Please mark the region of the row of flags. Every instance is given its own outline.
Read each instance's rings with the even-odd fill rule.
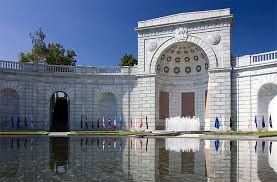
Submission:
[[[271,113],[268,120],[268,122],[270,127],[272,128],[273,127]],[[263,115],[262,118],[262,128],[265,128],[266,124],[265,123],[265,119]],[[254,120],[256,128],[258,128],[258,122],[257,117],[255,114],[255,119]],[[250,123],[248,126],[249,129],[250,125]]]
[[[115,116],[113,122],[110,117],[108,117],[108,121],[106,121],[104,115],[101,122],[100,119],[101,118],[98,118],[95,126],[93,119],[91,122],[91,128],[94,129],[100,129],[98,128],[107,129],[114,129],[114,130],[118,129],[122,129],[123,123],[122,117],[121,116],[118,122],[116,117]],[[134,121],[132,117],[130,120],[130,130],[135,130],[140,129],[142,128],[144,124],[143,125],[143,120],[144,119],[140,118],[139,123],[135,117]],[[82,130],[84,128],[89,129],[89,122],[87,118],[87,116],[85,120],[83,120],[83,117],[81,116],[80,126]],[[146,129],[148,129],[149,125],[148,124],[148,119],[146,115],[145,120]]]
[[[39,121],[35,121],[31,118],[29,125],[28,123],[26,115],[22,121],[18,115],[17,119],[16,116],[14,119],[13,115],[10,120],[10,121],[6,118],[1,120],[2,126],[5,126],[5,124],[8,128],[8,124],[9,122],[11,123],[11,127],[14,128],[20,128],[22,127],[22,123],[23,121],[23,125],[26,129],[30,124],[31,129],[32,128],[34,127],[34,123]]]
[[[102,148],[102,151],[106,151],[107,148],[109,152],[110,151],[113,149],[113,151],[121,151],[122,149],[122,144],[123,144],[121,139],[120,138],[118,142],[116,138],[103,138],[101,142],[99,138],[97,138],[96,141],[96,149],[97,151],[101,151]],[[85,139],[81,138],[81,143],[80,141],[81,149],[85,148],[83,147],[85,146],[86,148],[89,144],[89,139],[87,138]],[[95,143],[94,138],[92,138],[90,144],[91,147],[95,146],[94,141]]]
[[[129,143],[130,149],[132,149],[136,151],[137,150],[143,150],[144,147],[143,147],[145,144],[145,150],[147,153],[148,149],[148,138],[146,138],[146,142],[144,144],[145,139],[138,138],[134,138],[130,137],[129,139]]]
[[[270,141],[268,149],[269,149],[269,152],[271,156],[272,150],[272,141]],[[265,141],[262,141],[262,151],[265,152]],[[257,150],[258,142],[256,141],[254,148],[256,154]]]
[[[216,117],[214,127],[218,129],[220,128],[220,123],[218,117]],[[272,128],[273,127],[271,113],[268,120],[269,126]],[[266,117],[262,116],[262,128],[265,128],[266,125],[265,118]],[[257,129],[258,127],[258,122],[256,114],[254,120],[254,122]],[[232,121],[230,117],[230,126],[232,129]],[[250,128],[251,124],[252,123],[249,123],[248,128]]]
[[[135,117],[134,122],[132,118],[131,117],[130,122],[130,130],[135,130],[135,131],[139,128],[140,130],[143,126],[143,119],[141,118],[138,125],[137,124],[137,120]],[[145,119],[146,129],[150,128],[149,127],[148,123],[148,119],[146,115]]]
[[[102,138],[104,139],[96,138],[81,138],[80,141],[80,146],[81,150],[83,149],[87,149],[88,145],[89,146],[93,148],[95,146],[97,151],[121,151],[124,143],[121,138]],[[17,139],[12,138],[10,144],[7,145],[9,146],[4,145],[0,146],[5,150],[9,148],[12,150],[17,148],[17,150],[23,148],[27,151],[27,148],[34,146],[32,145],[38,146],[36,142],[35,144],[32,140],[24,139],[17,138]],[[147,153],[148,147],[148,137],[147,139],[135,138],[129,138],[129,145],[130,149],[137,150],[145,150]]]
[[[122,118],[121,116],[118,122],[116,117],[115,116],[113,122],[109,116],[108,121],[108,123],[106,123],[104,115],[101,123],[100,118],[98,118],[96,122],[96,126],[95,127],[94,122],[92,119],[91,124],[91,128],[94,129],[99,128],[97,129],[101,128],[105,128],[112,129],[116,130],[117,128],[122,129],[123,123]],[[89,124],[87,117],[86,117],[85,121],[83,121],[83,117],[81,115],[81,119],[80,123],[81,127],[82,130],[85,126],[86,129],[90,129],[89,128],[88,122]]]
[[[216,151],[218,151],[221,144],[220,140],[218,139],[214,141],[214,146]],[[272,141],[270,141],[269,145],[268,149],[269,147],[269,152],[271,156],[272,150]],[[265,141],[262,141],[262,151],[265,152],[265,143],[266,145]],[[256,140],[254,148],[255,154],[257,151],[257,149],[258,143]]]

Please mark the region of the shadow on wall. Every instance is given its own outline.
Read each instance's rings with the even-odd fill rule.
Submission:
[[[262,126],[262,121],[264,117],[265,125],[265,129],[272,130],[276,130],[277,128],[277,85],[272,83],[270,83],[262,85],[258,92],[258,100],[257,98],[258,104],[258,113],[257,117],[258,121],[258,129],[264,129]],[[272,123],[272,129],[269,125],[269,119],[271,115]]]
[[[1,123],[0,129],[7,129],[14,128],[16,124],[15,123],[16,119],[19,117],[21,117],[19,111],[19,94],[13,89],[5,88],[7,89],[4,89],[0,90],[0,125]],[[13,120],[14,122],[12,123],[11,121]]]

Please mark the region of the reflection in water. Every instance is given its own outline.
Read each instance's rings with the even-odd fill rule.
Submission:
[[[0,137],[0,181],[107,181],[217,181],[277,181],[277,142],[273,141],[252,141],[204,140],[184,138],[169,138],[165,139],[114,137],[84,137],[52,138],[44,136],[45,137]]]
[[[67,172],[69,167],[69,138],[67,137],[51,137],[50,140],[50,167],[52,171],[57,173],[59,174],[63,174]]]

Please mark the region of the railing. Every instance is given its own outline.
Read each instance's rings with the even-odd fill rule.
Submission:
[[[277,59],[277,51],[273,51],[269,52],[263,53],[253,55],[251,56],[252,60],[251,59],[252,63],[254,63],[268,61],[272,60]]]
[[[20,64],[18,62],[6,61],[0,61],[0,68],[13,69],[21,69]]]
[[[113,67],[103,66],[99,67],[83,66],[74,66],[54,65],[41,64],[31,63],[21,64],[21,63],[9,61],[1,61],[0,59],[0,69],[10,70],[28,72],[45,72],[66,73],[87,74],[100,74],[107,75],[111,74],[132,75],[136,73],[136,67],[123,67],[117,66]]]
[[[237,57],[233,60],[232,61],[233,63],[231,64],[235,67],[241,67],[254,65],[265,64],[270,63],[277,62],[277,50],[274,51],[261,53],[257,54],[241,56],[242,57]]]

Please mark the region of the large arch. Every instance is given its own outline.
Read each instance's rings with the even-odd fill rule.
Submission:
[[[105,92],[103,93],[98,95],[98,99],[97,103],[98,109],[98,118],[100,118],[104,117],[106,121],[109,117],[113,122],[114,117],[117,117],[117,100],[115,95],[111,92]]]
[[[273,83],[267,83],[263,85],[262,85],[258,91],[257,98],[257,106],[258,110],[257,114],[258,124],[258,129],[264,129],[273,130],[277,130],[277,112],[276,114],[277,106],[277,85]],[[271,115],[272,123],[272,128],[270,127],[269,122],[269,118]],[[264,117],[265,124],[265,128],[262,127],[262,120]]]
[[[274,158],[276,155],[274,150],[276,147],[276,145],[274,141],[272,144],[273,146],[271,150],[273,151],[269,152],[270,144],[269,142],[262,141],[258,141],[257,146],[258,144],[257,159],[258,157],[257,164],[258,164],[257,169],[258,176],[259,180],[264,181],[277,181],[277,174],[276,170],[277,170],[276,162],[270,160],[276,160],[276,158]]]
[[[206,54],[208,58],[209,62],[210,68],[213,69],[217,68],[218,64],[218,61],[216,55],[211,47],[204,41],[197,37],[192,35],[188,35],[186,42],[192,43],[200,47]],[[162,53],[165,50],[169,47],[176,43],[177,43],[175,37],[171,37],[162,43],[156,50],[151,58],[150,62],[149,73],[155,73],[155,70],[157,62],[159,57]]]
[[[70,113],[70,109],[69,111],[70,105],[70,100],[68,94],[62,91],[58,91],[54,93],[53,93],[50,98],[50,131],[68,131],[70,127],[69,128]]]
[[[187,117],[193,117],[200,122],[199,124],[195,122],[195,130],[204,129],[206,124],[204,119],[210,117],[205,115],[205,110],[208,105],[206,102],[207,98],[209,78],[208,70],[209,68],[209,58],[205,52],[201,47],[194,43],[186,41],[181,42],[175,42],[161,52],[161,53],[157,59],[155,71],[156,75],[156,93],[158,101],[156,107],[159,108],[157,114],[158,121],[157,125],[163,127],[164,127],[166,118],[170,118],[178,116]],[[209,125],[209,121],[207,121],[207,125]],[[179,130],[187,130],[185,128]]]
[[[0,90],[0,114],[1,122],[5,122],[4,121],[7,123],[1,123],[2,129],[8,129],[14,127],[15,127],[15,123],[13,126],[12,120],[16,121],[15,120],[18,116],[19,118],[20,113],[19,108],[19,95],[16,90],[10,88],[7,88]]]

